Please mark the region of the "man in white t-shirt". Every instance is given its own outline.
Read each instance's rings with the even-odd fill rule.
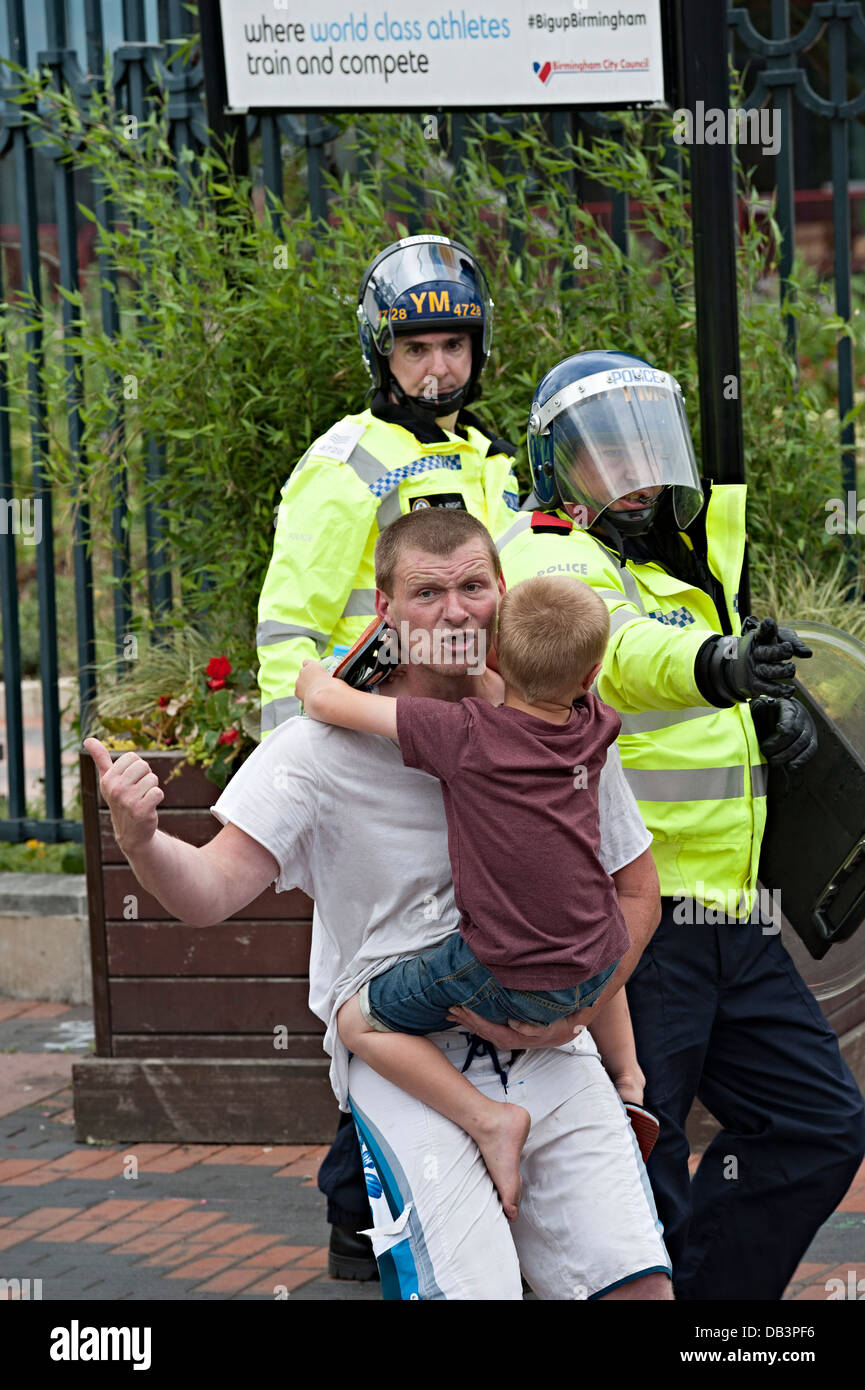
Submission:
[[[202,926],[227,919],[274,881],[278,892],[298,885],[315,900],[310,968],[310,1008],[326,1023],[325,1050],[332,1056],[331,1079],[341,1109],[352,1111],[360,1140],[374,1225],[370,1232],[386,1299],[521,1299],[521,1270],[539,1297],[551,1299],[671,1299],[670,1264],[642,1160],[622,1103],[582,1022],[600,1014],[601,1006],[550,1025],[542,1037],[519,1036],[459,1009],[457,1027],[432,1038],[484,1094],[528,1108],[533,1123],[523,1154],[523,1197],[517,1221],[509,1224],[478,1150],[466,1133],[348,1056],[338,1036],[335,1013],[362,984],[403,956],[435,944],[458,927],[440,782],[403,764],[397,745],[386,739],[294,718],[281,725],[239,770],[212,809],[225,826],[210,843],[197,849],[157,830],[157,806],[163,797],[155,776],[136,754],[124,753],[115,764],[97,739],[85,742],[97,765],[119,844],[141,884],[177,918]],[[389,625],[408,635],[452,633],[451,649],[426,665],[408,664],[381,691],[453,700],[472,694],[501,699],[495,674],[470,674],[464,635],[490,639],[503,586],[495,545],[483,527],[466,513],[454,512],[454,540],[446,554],[403,547],[394,557],[385,591],[376,589],[377,610]],[[601,859],[613,879],[633,944],[602,999],[606,1005],[633,968],[658,920],[658,886],[645,829],[613,748],[600,782]]]

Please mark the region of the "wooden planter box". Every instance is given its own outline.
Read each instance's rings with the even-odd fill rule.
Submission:
[[[73,1065],[73,1084],[77,1139],[84,1140],[232,1143],[319,1143],[331,1140],[338,1118],[321,1041],[324,1028],[307,1007],[312,901],[298,890],[277,894],[272,887],[228,921],[203,928],[180,923],[140,887],[116,843],[92,759],[82,751],[80,761],[93,985],[96,1055]],[[166,780],[181,758],[180,753],[143,753],[166,794],[159,808],[160,829],[197,846],[208,842],[222,828],[209,809],[220,792],[198,767],[185,767],[176,778]]]
[[[338,1113],[328,1079],[329,1062],[322,1050],[323,1025],[307,1008],[312,902],[302,892],[266,892],[230,921],[204,928],[179,923],[141,889],[116,844],[92,759],[82,752],[80,760],[95,1016],[95,1055],[72,1066],[77,1138],[119,1142],[326,1143],[333,1137]],[[144,753],[167,795],[159,808],[160,828],[196,845],[209,841],[221,827],[208,810],[220,793],[199,768],[185,768],[179,777],[165,783],[180,754]],[[842,1050],[861,1087],[865,1085],[865,984],[824,1003],[823,1011],[841,1038]],[[718,1126],[696,1101],[687,1127],[694,1146],[703,1148]],[[285,1047],[274,1047],[277,1027]]]

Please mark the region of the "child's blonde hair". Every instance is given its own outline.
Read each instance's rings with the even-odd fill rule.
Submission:
[[[498,618],[497,660],[502,677],[529,704],[553,700],[573,690],[574,697],[591,669],[602,660],[609,638],[609,614],[605,603],[587,583],[570,576],[538,576],[521,582],[503,595]]]

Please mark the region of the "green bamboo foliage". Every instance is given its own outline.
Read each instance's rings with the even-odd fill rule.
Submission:
[[[101,331],[94,283],[75,298],[81,337],[76,351],[84,381],[88,489],[97,533],[108,535],[113,479],[120,464],[129,470],[133,526],[147,498],[166,518],[179,595],[175,621],[230,635],[240,663],[252,664],[257,598],[272,548],[274,511],[282,484],[311,441],[341,415],[361,410],[367,385],[358,348],[355,309],[359,276],[368,259],[388,241],[419,227],[455,236],[473,248],[486,265],[495,303],[494,346],[476,411],[505,436],[523,445],[529,405],[537,381],[562,357],[594,347],[627,350],[671,371],[682,383],[699,451],[694,292],[688,206],[664,144],[670,128],[662,114],[624,116],[622,139],[601,136],[563,151],[552,146],[545,123],[525,116],[519,132],[489,132],[480,121],[470,122],[466,158],[456,170],[448,157],[446,121],[433,139],[428,119],[395,115],[369,116],[344,128],[343,144],[355,147],[365,173],[330,179],[329,226],[317,234],[306,208],[301,164],[288,163],[281,231],[275,234],[248,180],[235,179],[213,151],[175,161],[160,117],[140,126],[137,140],[126,140],[118,113],[104,103],[84,126],[71,99],[42,91],[39,122],[61,132],[74,164],[103,182],[115,206],[116,225],[99,229],[99,245],[117,271],[123,334],[114,340]],[[771,217],[760,214],[741,174],[748,215],[739,248],[742,379],[755,592],[770,553],[774,584],[786,565],[831,574],[840,542],[825,531],[825,502],[838,491],[837,423],[824,382],[798,378],[786,354],[774,269],[778,234]],[[631,201],[629,254],[625,259],[595,215],[575,200],[567,179],[576,168],[597,187],[626,191]],[[50,319],[48,364],[52,479],[66,489],[74,482],[66,443],[60,331]],[[828,311],[818,286],[802,276],[794,308],[802,341],[814,362],[830,355],[841,326]],[[162,480],[145,482],[142,445],[150,436],[166,444],[167,468]],[[12,375],[23,369],[21,308],[7,317]],[[524,489],[530,481],[522,448],[517,466]]]

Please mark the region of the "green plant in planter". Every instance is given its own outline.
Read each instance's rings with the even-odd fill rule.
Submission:
[[[151,644],[113,685],[105,687],[98,700],[94,720],[89,731],[112,750],[181,751],[185,757],[170,776],[175,776],[186,763],[200,764],[209,778],[223,788],[236,765],[256,744],[259,731],[259,691],[245,652],[234,658],[212,654],[218,647],[210,637],[192,628],[178,630],[168,644]]]

